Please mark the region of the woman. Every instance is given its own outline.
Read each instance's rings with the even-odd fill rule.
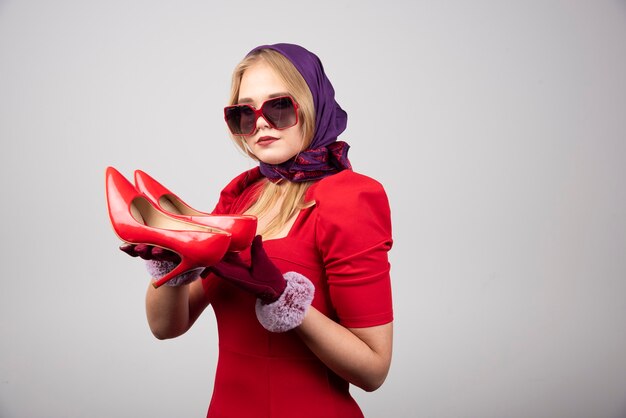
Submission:
[[[147,315],[150,328],[158,339],[172,338],[184,334],[209,304],[216,313],[219,337],[219,359],[208,417],[359,417],[364,416],[349,393],[349,382],[371,392],[384,382],[390,366],[392,347],[392,306],[387,253],[392,243],[389,207],[385,193],[380,183],[352,171],[347,157],[348,145],[336,138],[346,128],[347,116],[334,99],[334,91],[318,58],[304,48],[288,43],[255,47],[234,70],[230,102],[224,113],[234,141],[260,165],[236,177],[222,192],[213,214],[243,213],[258,216],[258,234],[248,251],[227,254],[220,263],[205,270],[200,281],[194,273],[178,277],[159,289],[149,286],[147,294]],[[149,259],[149,270],[156,279],[175,265],[139,248],[124,249]]]

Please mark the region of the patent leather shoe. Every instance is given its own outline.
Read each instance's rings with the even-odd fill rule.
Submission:
[[[164,212],[176,218],[193,222],[225,231],[231,233],[231,240],[229,251],[237,252],[241,251],[250,246],[253,239],[256,234],[257,224],[257,217],[250,215],[215,215],[208,213],[199,211],[193,208],[168,189],[146,173],[140,170],[136,170],[134,174],[135,184],[136,189],[145,195],[157,206]]]
[[[123,242],[134,244],[146,244],[166,249],[179,255],[181,259],[180,263],[170,272],[161,278],[152,282],[155,289],[173,278],[187,271],[203,269],[216,263],[222,258],[230,246],[231,234],[222,230],[186,221],[170,216],[159,209],[118,171],[112,167],[108,167],[106,171],[106,193],[108,212],[114,231]]]

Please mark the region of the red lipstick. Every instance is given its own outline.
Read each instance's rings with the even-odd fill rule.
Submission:
[[[257,141],[257,144],[259,144],[263,145],[271,143],[277,140],[278,140],[278,138],[269,136],[262,136],[264,137],[260,137]]]

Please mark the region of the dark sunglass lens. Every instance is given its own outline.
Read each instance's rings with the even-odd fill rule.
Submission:
[[[293,101],[288,97],[283,97],[274,99],[265,102],[262,108],[263,114],[268,120],[272,124],[278,129],[284,129],[292,126],[296,124],[296,114]]]
[[[241,105],[243,106],[234,106],[226,108],[225,115],[228,126],[230,130],[233,134],[249,134],[253,129],[255,122],[254,111],[248,106]]]

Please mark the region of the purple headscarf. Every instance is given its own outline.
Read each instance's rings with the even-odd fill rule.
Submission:
[[[349,145],[342,141],[337,141],[337,136],[346,129],[347,121],[347,114],[335,100],[333,87],[326,75],[321,62],[317,56],[299,45],[281,43],[272,45],[264,45],[254,48],[248,55],[262,49],[272,49],[284,56],[295,66],[306,82],[312,94],[316,116],[314,136],[309,147],[291,159],[283,163],[274,165],[260,162],[260,172],[272,181],[277,181],[283,178],[294,182],[315,180],[320,179],[346,169],[352,169],[347,156]]]

